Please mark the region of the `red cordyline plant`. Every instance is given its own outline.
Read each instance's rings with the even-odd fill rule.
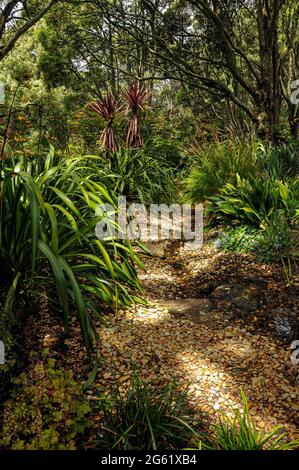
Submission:
[[[148,99],[151,93],[146,89],[145,84],[139,85],[136,79],[135,81],[130,84],[129,87],[121,92],[122,97],[126,100],[127,106],[127,110],[130,116],[130,119],[128,124],[126,140],[126,147],[138,148],[142,147],[144,143],[143,137],[141,131],[141,114],[144,109],[144,104]]]
[[[119,109],[119,103],[110,92],[100,101],[98,100],[97,102],[89,104],[89,109],[95,112],[103,118],[106,122],[106,126],[101,135],[100,139],[102,148],[106,149],[113,152],[117,152],[119,149],[116,136],[113,127],[113,120],[116,114]]]

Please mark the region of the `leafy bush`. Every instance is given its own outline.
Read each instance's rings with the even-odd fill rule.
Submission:
[[[283,145],[277,148],[270,148],[269,150],[260,162],[260,163],[265,174],[269,174],[273,178],[285,180],[287,179],[296,177],[299,173],[299,147],[291,145]]]
[[[44,162],[39,159],[31,161],[24,159],[6,161],[2,175],[2,202],[0,210],[0,288],[6,291],[1,318],[3,331],[9,328],[13,320],[13,303],[17,292],[22,292],[25,297],[36,291],[36,287],[42,285],[46,286],[53,301],[59,300],[60,307],[63,312],[65,330],[68,330],[70,315],[73,307],[77,313],[86,347],[91,350],[96,333],[91,316],[91,312],[100,313],[99,300],[117,307],[118,303],[131,304],[135,298],[135,289],[140,289],[134,265],[138,261],[129,242],[123,241],[116,243],[112,240],[98,240],[95,236],[95,225],[104,217],[95,215],[97,206],[108,202],[116,207],[116,198],[106,187],[96,182],[92,178],[95,168],[90,166],[86,160],[78,158],[70,160],[66,159],[56,160],[53,148]]]
[[[119,391],[115,392],[111,400],[111,407],[104,410],[104,417],[102,422],[103,430],[99,440],[99,444],[101,448],[128,450],[136,449],[143,450],[166,448],[182,448],[190,439],[194,432],[191,427],[194,412],[189,407],[186,396],[186,392],[179,392],[174,383],[166,386],[162,389],[152,389],[149,385],[142,383],[139,377],[135,374],[131,386],[124,397],[121,397]]]
[[[232,142],[215,142],[207,147],[203,147],[196,156],[191,158],[191,171],[185,182],[185,189],[186,199],[191,202],[195,203],[204,201],[210,196],[218,192],[223,187],[224,183],[236,183],[238,174],[242,178],[246,178],[251,174],[256,172],[258,155],[265,152],[265,148],[260,144],[256,142],[249,142],[236,140]]]
[[[261,178],[263,177],[285,181],[289,179],[294,178],[299,175],[299,150],[298,146],[290,145],[283,145],[279,147],[266,147],[258,142],[252,142],[240,141],[237,139],[232,142],[215,142],[207,147],[203,147],[196,155],[191,157],[191,170],[189,176],[185,179],[186,191],[186,198],[194,203],[203,201],[219,191],[226,183],[236,184],[238,174],[242,179],[246,179],[253,175]]]
[[[204,435],[199,443],[198,448],[204,450],[287,450],[299,447],[299,441],[287,441],[287,437],[282,427],[278,426],[267,432],[257,430],[256,426],[251,417],[247,399],[243,391],[241,391],[241,395],[243,406],[243,410],[234,410],[234,416],[230,419],[223,417],[218,424],[212,426],[210,435]]]
[[[146,203],[172,202],[175,196],[176,189],[173,172],[168,166],[166,162],[163,162],[151,157],[142,149],[133,149],[121,148],[119,152],[113,154],[109,160],[100,157],[97,161],[98,169],[98,178],[106,185],[112,188],[113,192],[119,195],[124,195],[131,201],[139,201]]]
[[[161,137],[152,136],[145,144],[144,153],[149,157],[165,164],[173,168],[181,167],[184,159],[181,146],[173,140],[168,139],[164,139]]]
[[[261,231],[245,225],[240,225],[242,226],[233,227],[226,231],[220,234],[219,238],[217,241],[217,248],[221,248],[225,250],[230,250],[235,251],[239,253],[255,252],[261,241],[262,237]]]
[[[280,210],[272,213],[270,220],[263,222],[261,230],[244,225],[233,227],[221,234],[217,242],[218,248],[235,251],[241,253],[247,253],[251,252],[256,254],[259,259],[264,262],[277,262],[285,258],[293,258],[299,254],[295,252],[298,248],[298,241],[291,229],[288,221],[285,217],[284,212]]]
[[[257,255],[262,261],[269,262],[274,262],[279,261],[284,258],[293,258],[299,254],[295,252],[298,247],[298,240],[296,241],[295,233],[291,228],[290,223],[283,210],[276,210],[271,215],[270,219],[266,221],[262,224],[262,235],[257,250]]]
[[[42,450],[65,449],[75,449],[78,436],[83,434],[91,424],[89,416],[91,410],[88,402],[83,396],[81,387],[74,380],[70,371],[55,369],[55,360],[49,359],[47,364],[40,362],[30,367],[27,373],[23,372],[18,378],[14,379],[14,386],[11,397],[4,405],[4,421],[0,445],[10,449]]]
[[[218,195],[212,196],[209,199],[210,203],[207,208],[207,212],[212,215],[212,220],[219,222],[228,222],[234,224],[246,224],[255,226],[259,226],[270,217],[273,212],[279,210],[283,210],[285,215],[288,220],[294,219],[298,213],[299,205],[299,186],[298,181],[285,182],[268,178],[256,177],[251,176],[247,179],[242,179],[238,174],[236,184],[226,183]]]

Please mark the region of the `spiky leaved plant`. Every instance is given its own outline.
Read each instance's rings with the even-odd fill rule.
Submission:
[[[89,104],[89,109],[95,112],[103,118],[106,122],[106,126],[103,131],[100,138],[102,148],[116,153],[119,149],[116,136],[113,127],[113,121],[116,114],[119,108],[119,103],[117,99],[109,92],[101,101],[99,99],[97,102]]]
[[[241,388],[242,409],[234,410],[233,417],[229,418],[227,416],[223,416],[219,423],[211,426],[211,435],[206,435],[201,433],[203,438],[198,445],[198,450],[255,450],[289,450],[298,449],[299,443],[299,439],[290,440],[287,434],[282,426],[276,426],[268,431],[258,430],[252,417],[250,411],[248,401],[245,394]]]
[[[98,239],[95,233],[96,225],[103,222],[103,215],[97,213],[98,207],[108,203],[117,210],[117,198],[109,186],[105,186],[96,180],[98,168],[97,159],[83,157],[63,158],[56,156],[52,146],[46,159],[39,158],[31,159],[21,156],[17,158],[12,157],[5,161],[0,176],[2,180],[2,188],[0,210],[0,336],[5,337],[21,319],[15,307],[17,299],[27,303],[35,301],[39,287],[46,287],[48,296],[56,311],[62,311],[65,333],[69,332],[72,314],[76,312],[87,351],[91,350],[97,337],[97,333],[93,320],[97,315],[101,315],[103,305],[108,304],[117,309],[120,304],[129,305],[136,300],[136,292],[141,289],[136,272],[136,264],[140,264],[128,240],[116,242],[113,238]]]
[[[139,148],[144,146],[144,142],[141,130],[141,113],[144,109],[144,104],[148,99],[150,95],[150,91],[146,89],[145,84],[139,85],[137,81],[136,80],[130,84],[128,88],[122,91],[121,93],[127,104],[127,111],[130,117],[127,130],[126,141],[126,147]]]

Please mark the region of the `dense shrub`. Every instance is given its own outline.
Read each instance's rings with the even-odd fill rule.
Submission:
[[[70,371],[55,369],[55,360],[49,359],[47,363],[40,362],[31,366],[27,372],[23,372],[18,378],[14,379],[14,387],[10,399],[4,404],[4,421],[0,446],[11,449],[42,450],[63,449],[76,449],[76,438],[84,433],[91,424],[89,416],[91,410],[88,402],[83,396],[81,387],[75,381]]]
[[[183,150],[178,143],[172,140],[168,139],[163,139],[162,137],[158,137],[152,136],[145,144],[144,153],[148,156],[173,168],[179,168],[182,164],[185,159],[183,155]]]
[[[86,347],[91,350],[96,333],[92,321],[91,312],[100,313],[100,302],[116,306],[120,303],[129,304],[133,302],[136,289],[140,289],[135,269],[135,265],[138,261],[128,241],[98,240],[95,235],[95,227],[104,215],[96,215],[96,207],[108,202],[116,207],[117,201],[114,193],[94,180],[95,167],[84,159],[56,159],[52,148],[46,160],[38,159],[31,161],[25,159],[7,160],[4,166],[2,188],[2,199],[0,219],[0,287],[6,294],[2,299],[1,318],[2,333],[8,329],[13,321],[13,305],[16,294],[21,293],[23,297],[30,296],[30,292],[36,293],[36,286],[45,285],[53,302],[58,302],[63,313],[65,330],[68,329],[70,315],[73,309],[77,313]]]
[[[185,186],[185,194],[186,200],[195,203],[203,201],[220,190],[225,183],[229,183],[236,184],[237,174],[242,178],[246,178],[251,174],[256,173],[258,156],[265,153],[265,148],[260,144],[256,142],[250,142],[235,140],[236,141],[219,142],[215,142],[200,149],[196,155],[191,157],[191,170],[189,175],[184,182]]]
[[[298,225],[299,203],[299,187],[298,180],[285,181],[268,178],[257,178],[251,177],[245,180],[238,177],[236,185],[227,183],[218,195],[209,198],[210,203],[207,207],[207,211],[211,216],[211,223],[219,223],[235,226],[220,238],[220,245],[225,249],[231,249],[241,252],[254,252],[262,262],[274,262],[298,258]]]
[[[282,145],[279,147],[266,146],[258,142],[252,142],[240,141],[236,139],[235,141],[221,142],[215,142],[207,146],[205,146],[190,158],[191,164],[191,169],[188,176],[185,180],[185,188],[186,198],[194,203],[203,201],[220,190],[227,183],[236,184],[238,174],[242,179],[246,179],[253,175],[258,178],[275,179],[284,181],[295,178],[299,175],[299,147],[295,145]]]
[[[186,391],[181,393],[173,383],[161,389],[154,389],[149,385],[141,382],[140,378],[135,374],[132,384],[124,397],[117,391],[111,396],[111,407],[104,409],[103,428],[98,444],[102,448],[125,450],[139,449],[138,450],[182,448],[189,441],[194,432],[191,426],[194,414],[187,401]]]
[[[246,224],[254,226],[259,226],[270,218],[272,213],[278,210],[283,210],[285,217],[290,221],[297,217],[299,209],[299,185],[297,181],[284,182],[280,180],[251,176],[247,179],[242,179],[238,174],[236,184],[226,183],[218,195],[212,196],[209,199],[210,203],[207,207],[207,212],[212,215],[212,220],[219,222],[228,222],[234,224]]]
[[[113,192],[118,195],[125,195],[129,201],[148,203],[165,203],[174,201],[176,192],[174,176],[173,172],[166,162],[150,156],[144,149],[135,149],[121,148],[118,152],[111,155],[109,159],[106,157],[100,157],[96,160],[98,167],[97,174],[97,178],[106,185],[112,188]]]
[[[272,262],[287,258],[298,258],[298,243],[296,235],[298,231],[299,209],[298,148],[293,145],[276,148],[263,146],[257,143],[243,144],[235,140],[233,143],[222,143],[212,144],[186,180],[188,196],[194,203],[207,198],[206,212],[209,216],[209,224],[221,224],[232,226],[219,242],[224,249],[233,249],[240,252],[255,252],[262,261]]]
[[[259,163],[262,169],[265,174],[269,174],[273,178],[275,178],[284,180],[288,179],[293,178],[299,175],[299,147],[292,145],[283,145],[277,148],[270,148],[268,152],[262,158]]]

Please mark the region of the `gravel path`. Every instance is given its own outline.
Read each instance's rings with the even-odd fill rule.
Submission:
[[[277,336],[275,315],[291,315],[291,320],[298,319],[297,301],[298,287],[287,287],[279,268],[262,265],[250,257],[219,252],[209,244],[205,244],[202,250],[195,252],[184,252],[177,243],[167,245],[159,244],[152,248],[157,255],[153,258],[144,257],[145,270],[139,273],[150,306],[140,306],[135,309],[119,312],[118,318],[107,316],[105,326],[100,327],[99,353],[103,360],[97,383],[105,389],[117,383],[124,387],[129,383],[133,370],[138,369],[143,379],[160,386],[173,378],[184,388],[189,385],[190,404],[198,411],[197,417],[200,421],[202,411],[207,413],[212,421],[222,413],[229,415],[232,409],[240,405],[239,391],[241,386],[247,394],[251,407],[251,412],[259,428],[267,429],[278,424],[283,425],[292,437],[298,436],[299,410],[298,366],[292,366],[290,344],[292,338],[281,338]]]

